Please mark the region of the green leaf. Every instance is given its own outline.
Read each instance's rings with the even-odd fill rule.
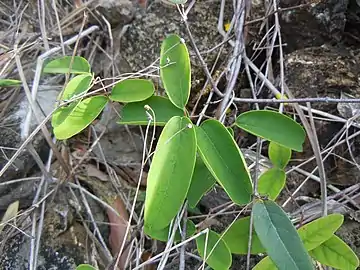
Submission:
[[[167,242],[169,238],[172,231],[172,228],[170,232],[170,224],[169,226],[163,229],[157,231],[153,230],[150,229],[145,226],[144,227],[144,233],[151,237],[152,238],[163,242]],[[196,227],[194,223],[190,220],[187,220],[186,233],[187,237],[193,236],[196,231]],[[181,236],[180,230],[178,229],[175,233],[174,241],[176,242],[180,242],[182,237]]]
[[[136,102],[145,100],[152,96],[154,92],[154,85],[151,80],[139,79],[127,79],[122,81],[121,81],[115,85],[112,89],[111,96],[110,94],[109,98],[114,101],[127,103],[132,102]]]
[[[305,225],[298,229],[298,233],[304,244],[305,248],[309,251],[317,247],[327,240],[332,237],[332,236],[342,224],[344,219],[341,214],[330,214],[332,215],[325,216],[311,222]]]
[[[285,172],[281,169],[274,167],[276,168],[271,168],[266,171],[262,174],[261,175],[258,180],[258,190],[259,194],[268,196],[271,200],[275,200],[278,196],[282,190],[285,184],[286,178]]]
[[[69,100],[75,96],[77,96],[88,91],[93,78],[91,74],[81,74],[83,75],[78,75],[73,78],[69,82],[66,86],[62,95],[61,100]]]
[[[269,256],[267,256],[261,260],[258,264],[256,264],[254,268],[251,269],[253,270],[278,270],[278,269],[273,262]]]
[[[231,253],[238,254],[247,254],[248,250],[249,235],[250,221],[250,217],[247,217],[236,220],[223,235],[223,239],[229,248]],[[255,254],[264,253],[265,250],[260,241],[255,231],[252,229],[252,237],[251,254]]]
[[[254,227],[259,238],[266,251],[279,270],[286,270],[290,269],[295,270],[310,270],[314,269],[310,258],[296,230],[284,211],[274,202],[270,200],[263,201],[259,200],[255,202],[253,207]]]
[[[219,121],[210,119],[202,123],[201,126],[196,128],[197,141],[199,152],[204,162],[209,170],[224,189],[231,199],[234,202],[240,205],[249,203],[251,198],[252,188],[249,172],[243,156],[233,138],[228,131]]]
[[[13,79],[0,79],[0,87],[8,87],[19,86],[23,83],[21,81]]]
[[[197,249],[200,255],[206,262],[209,266],[215,270],[225,270],[229,269],[232,263],[232,257],[229,249],[225,243],[218,234],[210,230],[206,240],[206,234],[203,234],[196,238]],[[206,247],[206,254],[205,251],[205,245]]]
[[[60,140],[67,139],[77,134],[91,124],[94,119],[99,115],[105,106],[108,100],[105,96],[94,96],[85,99],[77,103],[75,102],[67,107],[62,107],[55,111],[52,117],[52,125],[54,129],[54,133],[56,138]]]
[[[284,169],[288,163],[291,157],[291,149],[288,148],[280,145],[274,142],[270,142],[268,152],[269,157],[274,166],[275,166],[281,169]]]
[[[81,264],[77,266],[76,269],[77,270],[97,270],[96,268],[88,264]]]
[[[236,121],[236,125],[246,131],[254,135],[265,139],[271,141],[273,141],[285,147],[301,152],[302,150],[302,146],[305,140],[305,132],[300,125],[290,118],[284,115],[277,112],[265,110],[258,110],[254,111],[249,111],[242,114],[237,117]]]
[[[358,268],[359,264],[359,259],[349,246],[338,237],[334,234],[332,237],[314,249],[310,251],[310,255],[316,260],[325,265],[330,266],[337,269],[348,270],[354,270]]]
[[[189,206],[194,209],[204,194],[206,194],[214,185],[216,181],[216,180],[207,168],[205,164],[199,156],[196,160],[196,162],[194,172],[192,178],[190,187],[187,196]]]
[[[181,109],[184,109],[188,101],[190,93],[191,85],[191,70],[189,54],[186,45],[182,41],[180,37],[176,35],[169,35],[162,43],[160,55],[160,76],[166,92],[169,98],[174,105]]]
[[[196,157],[196,141],[195,132],[190,120],[184,117],[175,116],[166,124],[160,136],[148,175],[147,184],[144,219],[145,219],[145,226],[148,227],[148,231],[158,231],[168,226],[179,210],[184,201],[191,182],[191,180],[194,169]]]
[[[90,71],[90,65],[85,58],[78,56],[63,56],[63,57],[55,59],[45,64],[43,71],[45,73],[65,74],[69,73],[76,74],[89,73]]]
[[[230,127],[227,128],[227,129],[231,136],[234,137],[234,130]]]
[[[149,120],[145,110],[144,106],[147,105],[151,107],[155,114],[155,119],[156,125],[161,126],[165,125],[173,116],[184,116],[184,112],[180,109],[176,107],[166,98],[158,96],[153,96],[148,99],[144,101],[131,103],[126,104],[123,108],[121,114],[121,120],[117,123],[121,124],[136,125],[147,125]],[[152,115],[151,111],[147,112]],[[152,125],[154,122],[153,118]]]

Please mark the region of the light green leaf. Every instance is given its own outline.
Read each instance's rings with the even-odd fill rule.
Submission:
[[[112,89],[111,96],[110,94],[109,98],[114,101],[127,103],[132,102],[136,102],[145,100],[152,96],[154,92],[154,85],[151,80],[139,79],[127,79],[117,83]]]
[[[93,78],[91,74],[83,74],[75,76],[73,79],[72,78],[66,86],[62,95],[61,100],[69,100],[75,96],[77,96],[88,91]]]
[[[197,141],[199,152],[204,162],[209,170],[224,189],[231,199],[234,202],[240,205],[249,203],[251,198],[252,190],[250,175],[244,158],[233,138],[228,131],[219,121],[210,119],[202,123],[201,126],[196,128]]]
[[[76,269],[77,270],[97,270],[96,268],[88,264],[80,264],[82,265],[78,265]]]
[[[196,160],[196,162],[194,172],[192,178],[190,187],[187,196],[189,206],[194,209],[204,194],[206,194],[214,185],[216,181],[216,180],[211,173],[207,168],[205,164],[199,156]]]
[[[236,220],[231,226],[223,235],[223,239],[229,248],[231,253],[238,254],[247,254],[248,250],[249,235],[250,221],[250,217],[247,217]],[[255,231],[253,229],[252,233],[252,237],[251,254],[257,254],[266,252],[260,241]]]
[[[254,268],[251,269],[253,270],[278,270],[278,269],[272,261],[269,256],[267,256],[261,260],[258,264],[256,264]]]
[[[232,263],[232,257],[229,249],[225,243],[218,234],[210,230],[206,240],[206,234],[203,234],[196,238],[197,249],[200,255],[206,262],[209,266],[215,270],[225,270],[229,269]],[[206,247],[206,254],[205,251],[205,245]]]
[[[147,105],[151,107],[155,114],[155,121],[157,126],[162,126],[166,124],[173,116],[184,116],[184,112],[180,109],[175,106],[166,98],[158,96],[153,96],[148,99],[140,102],[129,103],[124,106],[121,113],[121,120],[117,123],[121,124],[136,125],[147,125],[149,120],[145,110],[144,106]],[[152,115],[152,111],[148,111],[149,114]],[[152,124],[154,123],[154,118]]]
[[[145,226],[144,227],[144,233],[151,237],[152,238],[166,243],[171,235],[172,230],[172,228],[170,232],[170,226],[167,227],[158,231],[150,230]],[[196,227],[194,223],[190,220],[187,220],[186,233],[187,237],[193,236],[196,231]],[[175,233],[174,241],[177,242],[181,241],[181,234],[179,228]]]
[[[105,106],[108,100],[105,96],[94,96],[85,99],[77,103],[75,102],[66,107],[62,107],[55,111],[52,117],[52,125],[54,129],[54,133],[56,138],[60,140],[67,139],[77,134],[91,124],[101,112]]]
[[[236,121],[236,125],[246,131],[254,135],[265,139],[271,141],[273,141],[285,147],[301,152],[302,150],[302,146],[305,140],[305,132],[300,125],[290,118],[284,115],[277,112],[265,110],[258,110],[254,111],[249,111],[242,114],[237,117]]]
[[[90,71],[90,65],[85,58],[78,56],[63,56],[63,57],[55,59],[45,64],[43,71],[45,73],[65,74],[69,73],[76,74],[89,73]]]
[[[282,190],[285,184],[286,178],[285,172],[281,169],[275,167],[269,169],[262,174],[260,176],[258,180],[258,190],[259,194],[268,196],[271,200],[275,200],[278,196]]]
[[[184,201],[191,182],[191,180],[194,169],[196,157],[196,141],[195,132],[190,120],[184,117],[175,116],[166,124],[160,136],[148,175],[147,184],[144,219],[149,232],[154,231],[158,231],[168,226],[179,210]]]
[[[181,109],[184,109],[188,101],[190,93],[191,85],[191,70],[189,54],[186,45],[182,41],[180,37],[176,35],[169,35],[162,43],[160,57],[160,76],[166,92],[169,98],[174,105]]]
[[[270,142],[268,152],[269,157],[274,166],[275,166],[281,169],[284,169],[288,163],[291,157],[291,149],[288,148],[280,145],[274,142]]]
[[[23,83],[21,81],[13,79],[0,79],[0,87],[8,87],[19,86]]]
[[[338,237],[334,234],[332,237],[314,249],[310,251],[310,255],[316,260],[325,265],[330,266],[337,269],[348,270],[354,270],[358,268],[359,264],[359,259],[349,246]]]
[[[314,268],[311,260],[296,230],[284,211],[274,202],[270,200],[263,201],[258,199],[253,206],[254,227],[263,247],[265,248],[267,253],[278,268],[280,270],[286,270],[290,269],[295,270],[313,270]]]
[[[325,216],[311,222],[305,225],[298,229],[299,236],[304,244],[305,248],[309,251],[315,248],[332,237],[332,236],[342,224],[344,219],[341,214],[330,214],[332,215]]]

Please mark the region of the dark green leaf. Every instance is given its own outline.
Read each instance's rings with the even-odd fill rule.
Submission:
[[[173,116],[184,116],[184,112],[180,109],[176,107],[166,98],[158,96],[153,96],[148,99],[144,101],[131,103],[126,104],[123,108],[121,114],[121,119],[118,124],[139,125],[147,125],[149,120],[145,110],[144,106],[147,105],[151,107],[155,114],[155,119],[156,125],[161,126],[165,125]],[[148,111],[149,114],[152,115],[152,111]]]
[[[254,227],[259,238],[263,246],[279,270],[286,270],[290,269],[295,270],[313,270],[314,268],[311,260],[296,230],[284,211],[274,202],[270,200],[263,201],[259,200],[255,202],[253,207]]]
[[[46,64],[43,70],[44,73],[55,73],[64,74],[71,73],[76,74],[89,73],[90,71],[90,66],[86,59],[82,58],[84,57],[77,56],[71,57],[73,56],[63,56],[65,57],[58,58],[51,61]]]
[[[145,100],[152,96],[154,92],[154,86],[151,80],[139,79],[127,79],[122,81],[121,81],[114,86],[110,95],[109,98],[114,101],[127,103],[132,102],[136,102]]]
[[[201,158],[197,158],[196,161],[194,172],[192,178],[190,187],[187,196],[188,202],[190,207],[195,208],[198,203],[204,194],[206,194],[214,185],[216,181],[216,180],[207,168]]]
[[[284,171],[275,167],[276,168],[273,168],[269,169],[262,174],[261,175],[258,180],[258,190],[259,194],[263,195],[267,195],[271,200],[275,200],[278,196],[282,190],[285,184],[286,176]]]
[[[95,118],[99,115],[105,106],[108,100],[105,96],[94,96],[85,99],[77,103],[75,102],[67,107],[62,107],[55,111],[52,117],[52,125],[54,129],[54,133],[56,138],[60,140],[67,139],[77,134],[90,125]]]
[[[269,157],[274,166],[275,166],[281,169],[284,169],[288,163],[291,157],[291,149],[288,148],[280,145],[274,142],[270,142],[268,152]]]
[[[176,35],[169,35],[163,42],[161,47],[160,60],[160,76],[167,94],[172,103],[180,109],[184,109],[188,101],[190,93],[191,83],[191,71],[189,54],[186,45],[182,41],[180,37]]]
[[[225,243],[218,234],[210,230],[207,238],[205,234],[200,235],[196,240],[197,248],[200,255],[206,262],[209,266],[215,270],[225,270],[229,269],[232,263],[232,257],[229,249]],[[205,251],[205,246],[206,248],[206,254]]]
[[[149,232],[158,231],[167,227],[176,215],[184,201],[190,185],[196,158],[196,141],[195,132],[190,120],[184,117],[175,116],[166,124],[160,136],[148,175],[147,180],[147,184],[144,219]]]
[[[305,138],[305,133],[303,129],[300,125],[290,118],[284,115],[277,112],[265,110],[258,110],[256,111],[249,111],[242,114],[236,119],[236,125],[246,131],[254,135],[265,139],[271,141],[273,141],[285,147],[301,152],[302,148]]]
[[[314,249],[310,251],[310,255],[316,260],[325,265],[330,266],[337,269],[348,270],[354,270],[358,268],[359,264],[359,260],[355,253],[351,249],[348,245],[335,235],[332,236],[332,237]]]
[[[251,198],[252,190],[250,175],[244,158],[233,138],[225,127],[218,120],[207,120],[201,124],[201,126],[196,128],[198,149],[203,160],[209,170],[221,185],[232,200],[234,202],[241,205],[249,203]]]
[[[230,228],[227,229],[223,236],[223,239],[229,248],[231,253],[238,254],[247,254],[248,250],[249,235],[250,221],[250,217],[246,217],[237,220],[232,224]],[[253,229],[252,237],[251,254],[255,254],[264,253],[265,251],[255,231]]]

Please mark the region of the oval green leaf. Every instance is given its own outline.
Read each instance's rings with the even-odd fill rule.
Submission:
[[[285,186],[286,176],[284,170],[274,167],[276,168],[271,168],[266,171],[262,174],[260,176],[258,180],[258,193],[262,195],[268,196],[270,200],[275,200],[278,196],[284,187]]]
[[[285,147],[301,152],[302,150],[302,146],[305,140],[305,132],[303,128],[297,123],[292,119],[284,115],[277,112],[265,110],[257,110],[255,111],[249,111],[242,114],[237,117],[236,121],[236,125],[242,129],[254,135],[265,139],[271,141],[273,141]]]
[[[317,247],[327,240],[332,237],[332,235],[339,229],[342,224],[344,219],[341,214],[330,214],[332,215],[325,216],[311,222],[305,225],[298,229],[299,236],[304,244],[305,248],[309,251]]]
[[[86,93],[89,89],[93,78],[91,74],[82,74],[76,76],[70,80],[68,84],[66,86],[62,95],[61,100],[69,100],[75,96],[77,96],[83,93]]]
[[[0,87],[8,87],[19,86],[23,83],[21,81],[13,79],[0,79]]]
[[[338,269],[347,270],[353,270],[358,269],[359,263],[359,259],[349,246],[337,236],[333,235],[332,237],[314,249],[310,251],[310,255],[316,260],[322,264]]]
[[[171,3],[178,4],[184,4],[189,0],[167,0],[170,1]]]
[[[205,261],[209,266],[215,270],[225,270],[229,269],[232,263],[232,257],[229,249],[225,243],[218,234],[210,230],[206,239],[206,234],[203,234],[196,238],[197,249],[200,255]],[[205,245],[206,247],[206,254],[205,251]]]
[[[203,161],[199,156],[196,160],[196,162],[194,172],[192,178],[190,187],[188,191],[187,197],[189,205],[191,208],[195,208],[198,203],[204,194],[206,194],[214,185],[216,181],[216,180],[208,169]]]
[[[52,117],[52,125],[54,129],[54,133],[56,138],[60,140],[67,139],[77,134],[91,124],[94,119],[99,115],[105,106],[108,100],[105,96],[93,96],[85,99],[77,103],[73,103],[66,107],[62,107],[55,111]]]
[[[97,270],[96,268],[88,264],[81,264],[77,266],[76,269],[77,270]]]
[[[311,260],[295,228],[283,210],[274,202],[270,200],[263,201],[258,199],[253,206],[254,227],[263,247],[265,248],[267,253],[278,268],[280,270],[286,270],[290,269],[297,270],[313,270],[314,268]]]
[[[171,231],[168,230],[170,230],[170,226],[167,227],[158,231],[150,230],[145,226],[144,227],[144,233],[151,237],[152,238],[163,242],[167,242],[170,236]],[[187,220],[186,233],[187,237],[191,237],[196,231],[196,227],[194,223],[190,220]],[[178,229],[175,234],[174,241],[177,242],[181,241],[181,234],[179,229]]]
[[[191,85],[191,70],[189,54],[186,45],[182,41],[182,39],[178,36],[173,34],[168,36],[162,43],[160,57],[160,76],[166,92],[169,98],[174,105],[180,109],[184,109],[188,101],[190,93]]]
[[[288,163],[291,157],[291,149],[288,148],[280,145],[272,141],[271,141],[269,145],[268,154],[270,159],[274,166],[275,166],[281,169],[284,169]]]
[[[258,264],[256,264],[254,268],[251,269],[253,270],[278,270],[278,269],[272,261],[270,257],[268,256],[267,256],[261,260]]]
[[[249,235],[250,221],[250,217],[247,217],[236,220],[228,229],[223,235],[223,239],[233,254],[247,254],[248,250]],[[255,254],[264,253],[265,250],[260,241],[255,231],[252,229],[252,237],[251,254]]]
[[[194,169],[196,157],[196,139],[195,132],[190,120],[185,117],[175,116],[166,124],[160,136],[148,175],[147,184],[144,219],[149,232],[153,231],[158,231],[168,226],[179,210],[185,199],[190,185],[192,176]]]
[[[121,124],[136,125],[148,125],[149,119],[146,113],[144,106],[147,105],[151,107],[155,114],[155,121],[157,126],[162,126],[166,124],[173,116],[184,116],[184,112],[172,104],[169,99],[163,97],[157,96],[153,96],[148,99],[140,102],[129,103],[124,106],[121,112],[121,120],[117,123]],[[154,124],[154,118],[151,123]],[[152,115],[151,111],[148,112]]]
[[[224,189],[231,199],[234,202],[240,205],[249,203],[251,198],[252,188],[250,175],[244,158],[233,138],[225,127],[217,120],[210,119],[202,123],[201,126],[196,128],[197,141],[199,152],[204,162],[209,170]]]
[[[112,89],[111,96],[110,94],[109,98],[114,101],[127,103],[132,102],[137,102],[145,100],[152,96],[155,90],[153,82],[151,80],[139,79],[127,79],[117,83]]]
[[[69,73],[76,74],[89,73],[90,71],[90,65],[86,59],[82,57],[78,56],[63,56],[63,57],[55,59],[45,64],[43,71],[44,73],[61,74],[65,74]]]

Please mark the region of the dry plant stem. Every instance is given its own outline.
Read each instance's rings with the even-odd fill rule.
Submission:
[[[63,159],[60,153],[57,149],[51,138],[51,137],[50,133],[46,127],[46,126],[41,124],[41,119],[40,115],[41,115],[38,110],[38,108],[33,99],[31,95],[30,90],[27,84],[25,76],[23,71],[21,62],[20,57],[17,50],[17,44],[15,44],[14,49],[16,52],[15,59],[18,70],[19,75],[22,82],[23,88],[30,106],[31,111],[33,111],[35,116],[36,121],[37,121],[40,126],[40,128],[47,142],[53,151],[56,157],[59,161],[60,163],[63,167],[66,173],[70,172],[68,166]],[[30,153],[34,154],[31,150]]]
[[[314,153],[318,168],[320,179],[321,180],[320,185],[321,189],[322,211],[322,215],[325,216],[327,215],[327,197],[326,180],[326,176],[323,162],[322,161],[320,147],[318,143],[318,141],[314,124],[312,124],[313,128],[310,126],[305,116],[303,111],[300,109],[299,105],[295,103],[296,104],[293,104],[295,109],[299,116],[308,136],[311,145]],[[288,87],[285,87],[286,94],[291,98],[293,98],[293,96]],[[308,102],[309,115],[311,115],[312,117],[311,108]]]
[[[357,98],[351,99],[330,98],[328,97],[320,97],[316,98],[304,98],[284,99],[278,99],[274,98],[270,99],[263,99],[243,98],[234,98],[234,101],[240,103],[271,103],[275,104],[284,103],[308,103],[306,102],[315,103],[360,103],[360,99],[355,99]],[[314,109],[311,110],[314,112]]]
[[[180,255],[179,270],[185,270],[185,250],[186,246],[185,244],[181,247],[180,251]],[[182,241],[184,241],[186,240],[187,232],[186,234],[187,228],[187,211],[185,211],[183,217],[183,222],[182,231],[181,238],[182,236]],[[184,206],[184,209],[188,208],[187,207],[187,201]]]
[[[38,263],[37,255],[39,254],[40,244],[41,235],[44,223],[45,205],[46,201],[44,200],[41,204],[40,218],[38,227],[36,232],[37,210],[34,211],[32,219],[32,230],[31,234],[33,237],[30,243],[29,265],[29,269],[32,270],[37,268],[37,261]],[[43,173],[41,180],[38,190],[34,199],[33,204],[36,204],[39,199],[41,189],[44,184],[43,193],[46,197],[48,182],[49,178]],[[51,162],[53,153],[50,148],[48,160],[45,167],[46,173],[50,171]]]
[[[186,18],[181,13],[186,29],[188,35],[193,48],[199,60],[207,78],[209,81],[213,89],[217,94],[222,95],[221,91],[219,90],[214,82],[206,63],[201,55],[193,37]]]
[[[82,201],[89,216],[92,224],[94,228],[94,233],[95,237],[97,235],[99,239],[99,241],[102,247],[105,251],[106,256],[109,262],[110,261],[112,260],[112,256],[111,253],[107,247],[107,246],[102,236],[95,220],[88,202],[85,195],[83,191],[83,189],[79,189],[79,193],[80,191]],[[81,186],[79,181],[80,180],[76,179],[76,184],[79,186]]]
[[[223,98],[216,112],[216,116],[221,122],[225,120],[223,116],[225,112],[229,102],[239,74],[242,61],[242,56],[244,49],[244,33],[243,33],[245,17],[245,0],[239,0],[237,4],[236,12],[235,17],[236,15],[235,32],[235,44],[232,58],[229,63],[229,78]]]
[[[179,227],[180,225],[181,227],[181,221],[186,210],[185,206],[184,208],[183,206],[181,210],[177,215],[175,219],[174,218],[170,225],[170,228],[172,228],[171,233],[168,239],[166,246],[164,250],[164,256],[162,256],[158,266],[157,270],[163,270],[165,267],[170,254],[170,253],[165,252],[169,249],[170,249],[174,242],[176,232]],[[186,244],[182,245],[185,246],[185,245]]]
[[[144,144],[142,154],[143,154],[142,159],[142,164],[139,177],[137,186],[132,207],[130,212],[128,224],[125,232],[124,241],[122,241],[121,247],[117,257],[115,265],[117,266],[119,264],[120,258],[124,250],[126,242],[130,229],[132,219],[134,214],[136,203],[138,196],[140,188],[142,176],[143,174],[146,157],[147,141],[149,130],[151,124],[151,120],[149,120],[146,128]]]

